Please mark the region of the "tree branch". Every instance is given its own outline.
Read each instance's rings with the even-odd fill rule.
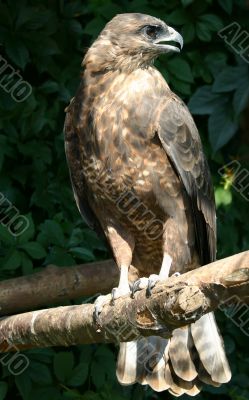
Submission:
[[[9,351],[11,345],[16,348],[21,349],[33,347],[62,346],[103,342],[130,341],[142,336],[157,335],[168,337],[175,328],[191,323],[207,312],[215,310],[219,305],[225,302],[233,303],[239,301],[249,303],[249,251],[220,260],[177,277],[170,277],[167,281],[159,282],[152,291],[151,297],[146,298],[146,289],[136,293],[133,300],[129,296],[116,300],[114,305],[105,304],[97,325],[93,318],[93,304],[61,307],[30,312],[0,319],[0,333],[1,337],[0,346],[0,351]],[[94,270],[92,276],[96,275]]]
[[[45,305],[62,303],[63,300],[74,299],[81,297],[88,297],[100,292],[104,294],[110,292],[111,289],[117,285],[119,273],[117,266],[113,260],[106,260],[97,262],[68,267],[59,267],[50,265],[38,272],[31,275],[5,280],[0,282],[0,315],[4,315],[37,308]]]

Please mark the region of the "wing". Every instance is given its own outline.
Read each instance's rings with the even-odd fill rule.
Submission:
[[[67,161],[70,173],[71,182],[76,203],[81,214],[83,218],[86,222],[90,228],[94,229],[100,236],[105,237],[101,227],[96,217],[89,204],[87,197],[87,190],[81,164],[80,147],[79,140],[74,128],[74,118],[73,120],[74,112],[75,98],[73,98],[70,103],[70,104],[66,109],[66,115],[64,127],[65,145],[65,149]]]
[[[202,264],[206,264],[214,260],[216,256],[216,217],[214,195],[209,168],[203,151],[199,134],[192,117],[185,104],[177,96],[172,93],[165,103],[159,107],[158,118],[158,133],[161,143],[179,176],[182,181],[190,200],[191,204],[195,227],[195,233],[198,253]]]

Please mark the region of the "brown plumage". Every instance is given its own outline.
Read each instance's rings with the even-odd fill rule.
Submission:
[[[120,14],[109,22],[84,57],[81,83],[75,97],[68,106],[65,124],[65,147],[75,198],[80,212],[91,227],[106,236],[120,271],[120,283],[113,296],[117,297],[128,292],[128,274],[130,265],[140,278],[160,273],[160,278],[166,277],[168,273],[183,272],[214,260],[216,252],[216,221],[213,191],[209,171],[196,126],[185,104],[173,93],[160,73],[153,65],[153,61],[159,54],[180,50],[177,43],[182,46],[182,37],[159,19],[141,14]],[[186,393],[193,396],[200,391],[202,382],[218,385],[229,380],[231,375],[222,344],[212,313],[204,317],[195,324],[175,331],[170,341],[156,337],[141,339],[136,342],[121,343],[117,371],[118,380],[125,385],[137,382],[150,385],[155,391],[168,390],[176,396]],[[149,348],[155,349],[155,357],[149,353]],[[207,346],[213,350],[207,354]]]

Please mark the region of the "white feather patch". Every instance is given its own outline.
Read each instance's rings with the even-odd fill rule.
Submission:
[[[133,384],[136,382],[137,369],[137,342],[135,341],[130,341],[132,342],[120,343],[120,348],[117,362],[116,375],[119,382],[124,385],[128,385]]]
[[[215,319],[213,313],[208,313],[200,318],[200,319],[191,325],[191,331],[194,343],[199,355],[201,361],[204,367],[213,380],[218,383],[224,383],[228,382],[231,378],[231,373],[229,365],[225,354],[223,342],[218,330]]]

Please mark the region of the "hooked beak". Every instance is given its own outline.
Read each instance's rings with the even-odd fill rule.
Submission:
[[[183,39],[181,35],[175,30],[171,27],[168,26],[168,31],[166,34],[162,35],[157,39],[155,40],[154,44],[164,52],[169,52],[171,51],[176,52],[180,52],[183,46]]]

